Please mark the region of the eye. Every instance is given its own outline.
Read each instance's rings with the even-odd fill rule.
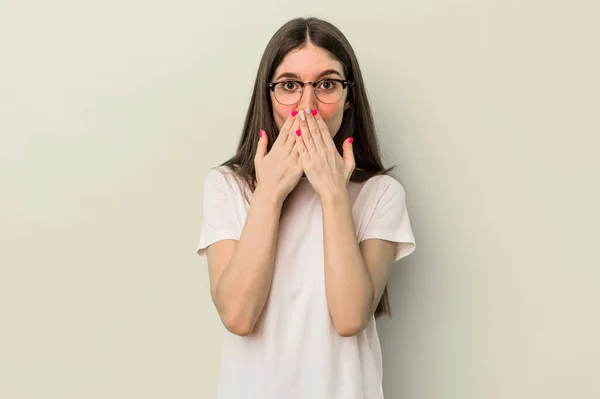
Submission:
[[[298,84],[296,82],[292,81],[287,81],[281,84],[282,88],[287,91],[293,91],[297,89],[298,88]]]
[[[323,80],[319,85],[319,89],[323,90],[330,91],[335,89],[337,84],[339,84],[339,82],[331,80]]]

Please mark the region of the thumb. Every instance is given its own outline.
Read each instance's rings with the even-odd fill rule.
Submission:
[[[342,156],[348,169],[350,169],[349,170],[351,174],[354,169],[355,165],[355,161],[352,144],[353,142],[353,138],[351,137],[344,142],[342,150],[343,151],[343,155]]]
[[[264,130],[260,130],[259,135],[258,146],[255,157],[255,161],[259,161],[263,159],[266,155],[267,154],[268,142],[268,137],[265,131]]]

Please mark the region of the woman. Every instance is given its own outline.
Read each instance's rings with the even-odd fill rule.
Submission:
[[[261,60],[250,104],[236,155],[219,167],[209,171],[204,186],[203,219],[198,254],[208,257],[212,298],[227,332],[224,340],[219,389],[219,399],[334,399],[383,398],[381,352],[374,317],[388,312],[386,285],[390,264],[414,251],[415,244],[405,203],[405,193],[401,184],[388,175],[380,159],[372,116],[358,63],[350,44],[339,30],[326,21],[311,18],[292,20],[279,29],[269,42]]]

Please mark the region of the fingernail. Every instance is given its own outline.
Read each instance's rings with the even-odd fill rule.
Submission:
[[[306,120],[306,118],[304,113],[301,109],[299,112],[301,120],[304,121]]]
[[[317,109],[312,109],[312,114],[316,116],[317,114]]]
[[[350,137],[348,140],[348,141],[351,145],[353,142],[353,137]]]
[[[311,110],[308,106],[305,110],[305,111],[307,114],[312,112],[311,111]]]
[[[298,136],[301,136],[301,131],[299,128],[296,132],[297,137]]]
[[[264,130],[260,130],[259,137],[262,137],[263,135],[264,132],[265,134]]]
[[[299,113],[295,110],[293,110],[291,114],[292,117],[297,115]]]

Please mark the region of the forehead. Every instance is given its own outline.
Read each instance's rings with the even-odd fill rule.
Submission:
[[[310,80],[317,76],[323,71],[331,69],[338,71],[342,78],[344,69],[341,63],[334,58],[325,50],[319,47],[312,45],[308,45],[304,47],[290,52],[284,57],[282,62],[275,71],[274,78],[283,73],[292,73],[297,75],[304,80]]]

